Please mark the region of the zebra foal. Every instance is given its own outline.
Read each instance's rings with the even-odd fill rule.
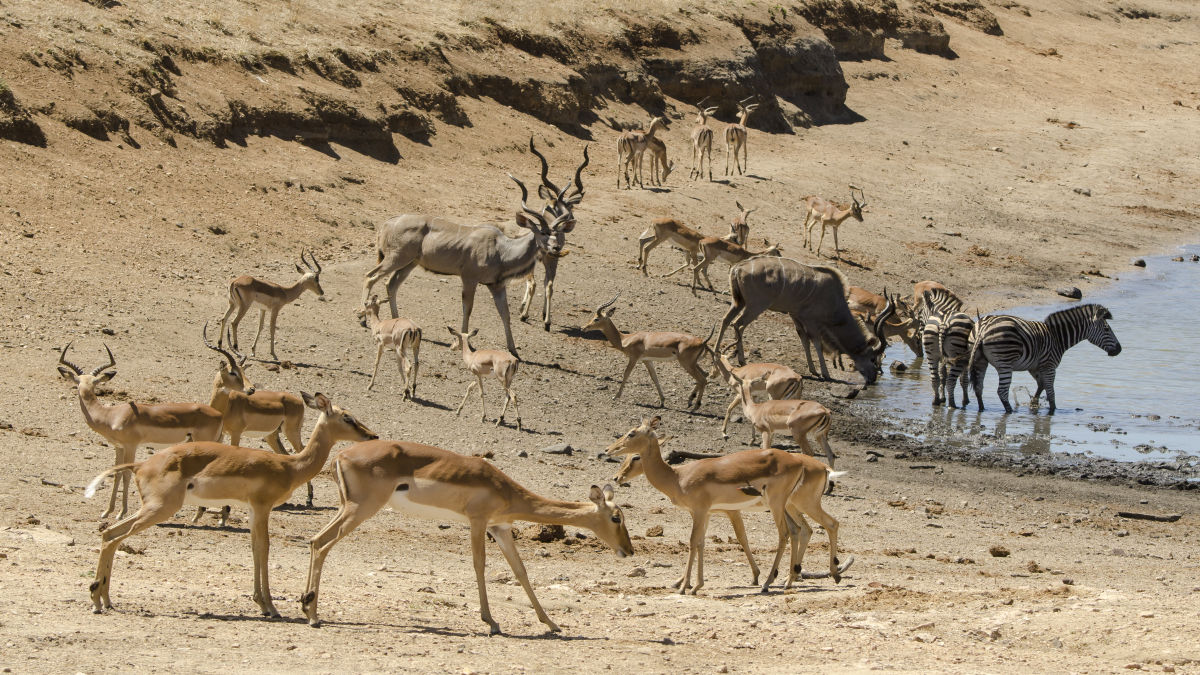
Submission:
[[[1052,313],[1043,321],[1033,321],[1005,315],[994,315],[981,319],[975,329],[967,367],[981,412],[983,408],[983,377],[989,364],[996,368],[999,375],[998,395],[1007,413],[1014,411],[1008,399],[1013,370],[1029,371],[1038,385],[1030,405],[1036,410],[1040,396],[1045,390],[1051,415],[1056,410],[1054,384],[1055,372],[1066,350],[1085,339],[1104,350],[1110,357],[1118,355],[1123,349],[1108,323],[1113,317],[1108,309],[1098,304],[1085,304]]]

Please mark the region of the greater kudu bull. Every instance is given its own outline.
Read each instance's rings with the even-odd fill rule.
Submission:
[[[373,285],[389,274],[387,292],[393,318],[397,316],[396,293],[399,286],[418,265],[435,274],[459,276],[462,280],[462,312],[461,332],[468,332],[476,287],[481,284],[489,287],[504,327],[507,347],[512,354],[518,355],[511,331],[507,294],[507,282],[530,274],[539,257],[549,260],[563,255],[566,234],[573,230],[575,223],[572,209],[583,198],[582,172],[589,162],[585,146],[583,160],[576,170],[574,181],[570,181],[560,190],[546,179],[547,172],[543,157],[543,196],[550,195],[553,203],[539,212],[526,205],[527,191],[523,183],[509,175],[522,191],[521,210],[515,216],[517,224],[530,232],[518,237],[509,237],[496,227],[462,225],[441,217],[416,214],[399,215],[387,220],[379,230],[377,241],[378,264],[366,274],[361,301],[365,307]],[[555,265],[546,265],[548,281],[552,281]],[[530,138],[530,147],[533,154],[538,154]]]
[[[863,375],[867,384],[873,383],[877,375],[877,359],[886,347],[875,335],[871,335],[852,315],[846,301],[845,281],[840,272],[830,267],[809,266],[788,258],[755,257],[733,265],[730,270],[731,306],[722,321],[717,343],[719,349],[726,328],[733,322],[739,363],[744,364],[743,333],[746,326],[768,309],[787,314],[791,317],[804,346],[810,372],[815,372],[809,349],[810,336],[814,338],[822,377],[830,380],[821,344],[826,341],[851,356],[859,373]],[[875,319],[875,334],[879,333],[879,325],[891,312],[886,311]]]

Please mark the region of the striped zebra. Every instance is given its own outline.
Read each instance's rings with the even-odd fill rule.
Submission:
[[[961,376],[963,368],[957,364],[967,353],[967,338],[973,325],[969,316],[961,313],[962,301],[951,292],[943,288],[924,291],[917,309],[917,317],[921,327],[921,341],[925,358],[929,362],[934,393],[933,405],[940,405],[946,401],[942,391],[947,391],[951,406],[956,407],[952,396],[953,382]],[[953,379],[947,380],[948,370],[956,366]],[[966,321],[966,332],[962,331],[964,317]],[[967,386],[964,380],[963,385],[965,400]],[[954,333],[948,332],[953,325]]]
[[[999,376],[998,394],[1007,414],[1013,411],[1008,395],[1013,370],[1029,371],[1038,385],[1030,405],[1036,410],[1041,392],[1046,391],[1051,415],[1056,409],[1054,386],[1055,372],[1066,350],[1085,339],[1104,350],[1110,357],[1121,353],[1121,345],[1108,323],[1112,316],[1108,308],[1095,304],[1085,304],[1049,314],[1042,322],[1003,315],[984,317],[977,326],[969,357],[968,368],[980,411],[983,407],[982,392],[984,375],[989,364],[997,369]]]
[[[970,346],[970,338],[975,326],[974,320],[966,313],[956,312],[947,316],[935,315],[927,319],[922,332],[923,349],[930,364],[934,396],[933,405],[949,404],[951,408],[957,408],[954,396],[954,383],[960,381],[963,393],[963,408],[969,403],[969,394],[966,369]]]

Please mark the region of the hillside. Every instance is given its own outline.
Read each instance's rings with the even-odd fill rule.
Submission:
[[[0,352],[13,396],[0,418],[0,561],[14,578],[2,666],[19,671],[106,668],[357,670],[598,670],[609,663],[661,670],[1097,670],[1194,666],[1195,502],[1185,493],[1041,478],[951,463],[916,472],[887,449],[853,445],[854,425],[822,382],[807,381],[805,393],[835,410],[833,444],[848,475],[825,505],[842,522],[840,547],[859,561],[842,585],[810,580],[797,591],[758,595],[724,519],[713,518],[704,592],[682,599],[664,589],[681,571],[689,522],[641,479],[620,489],[638,556],[620,562],[592,540],[519,544],[540,597],[569,640],[528,640],[542,631],[493,548],[487,569],[494,612],[515,637],[483,638],[464,528],[379,514],[333,551],[323,587],[327,628],[252,620],[250,553],[245,529],[159,527],[134,537],[117,561],[113,615],[92,617],[85,588],[94,565],[99,501],[82,499],[82,486],[110,463],[113,451],[83,424],[74,392],[53,368],[63,344],[89,370],[111,345],[120,370],[106,400],[207,400],[216,362],[198,338],[202,325],[223,315],[229,281],[240,273],[290,283],[301,249],[312,249],[323,264],[324,301],[307,294],[280,313],[277,346],[284,366],[253,361],[249,374],[260,387],[325,392],[381,434],[482,454],[539,493],[578,500],[616,468],[595,456],[643,415],[662,414],[673,444],[698,451],[743,449],[745,426],[724,442],[717,431],[729,393],[713,382],[699,415],[683,410],[692,381],[670,362],[659,367],[668,403],[661,411],[645,371],[635,371],[620,401],[611,402],[625,359],[581,328],[597,305],[621,290],[615,321],[622,330],[682,330],[703,336],[728,307],[723,263],[710,270],[719,292],[689,293],[684,276],[648,279],[633,269],[638,237],[653,217],[673,215],[706,232],[723,234],[738,202],[751,208],[751,248],[778,242],[789,257],[818,262],[802,245],[800,198],[814,193],[845,201],[856,184],[868,200],[864,222],[847,221],[840,231],[841,269],[854,285],[907,293],[915,281],[938,278],[981,310],[1051,299],[1064,284],[1090,291],[1121,276],[1134,258],[1194,241],[1200,228],[1200,10],[1186,0],[859,0],[647,2],[396,2],[67,0],[55,3],[0,0]],[[562,183],[589,149],[584,198],[558,272],[552,329],[512,320],[524,362],[516,381],[526,431],[479,424],[473,399],[461,418],[453,413],[470,379],[445,337],[460,316],[459,280],[416,271],[399,289],[400,311],[426,328],[419,402],[400,402],[397,374],[385,359],[375,391],[365,392],[375,353],[354,315],[380,223],[397,213],[429,213],[515,232],[519,195],[505,173],[536,181],[538,161],[526,151],[532,135]],[[336,487],[317,481],[317,509],[273,513],[272,577],[280,610],[294,621],[308,559],[307,539],[332,516]],[[676,168],[661,189],[615,189],[617,134],[659,114],[672,122],[662,135]],[[790,320],[765,315],[746,332],[752,357],[800,366],[804,360]],[[687,180],[696,103],[717,105],[714,182]],[[749,95],[763,106],[749,119],[749,172],[726,178],[720,130]],[[472,319],[477,347],[501,347],[504,335],[488,293],[479,292]],[[746,515],[760,565],[774,552],[775,528],[763,514]],[[1116,509],[1184,514],[1175,524],[1122,521]],[[678,266],[680,254],[662,245],[649,261],[655,276]],[[823,533],[816,534],[806,570],[825,554]],[[578,449],[571,457],[538,452],[563,441]],[[498,412],[499,386],[486,381],[490,416]],[[249,314],[240,331],[246,346],[258,319]],[[1001,542],[1013,556],[988,555]],[[642,536],[662,524],[663,539]]]

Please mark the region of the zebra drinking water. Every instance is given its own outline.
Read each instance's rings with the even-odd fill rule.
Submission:
[[[1066,350],[1085,339],[1104,350],[1110,357],[1121,353],[1121,345],[1108,323],[1112,316],[1108,308],[1095,304],[1085,304],[1049,314],[1042,323],[1005,315],[984,316],[976,327],[967,367],[980,410],[983,411],[983,377],[989,364],[997,369],[999,376],[998,394],[1007,414],[1013,411],[1008,395],[1013,370],[1029,371],[1038,385],[1030,405],[1036,410],[1041,392],[1046,391],[1051,415],[1056,409],[1054,386],[1055,372]]]

